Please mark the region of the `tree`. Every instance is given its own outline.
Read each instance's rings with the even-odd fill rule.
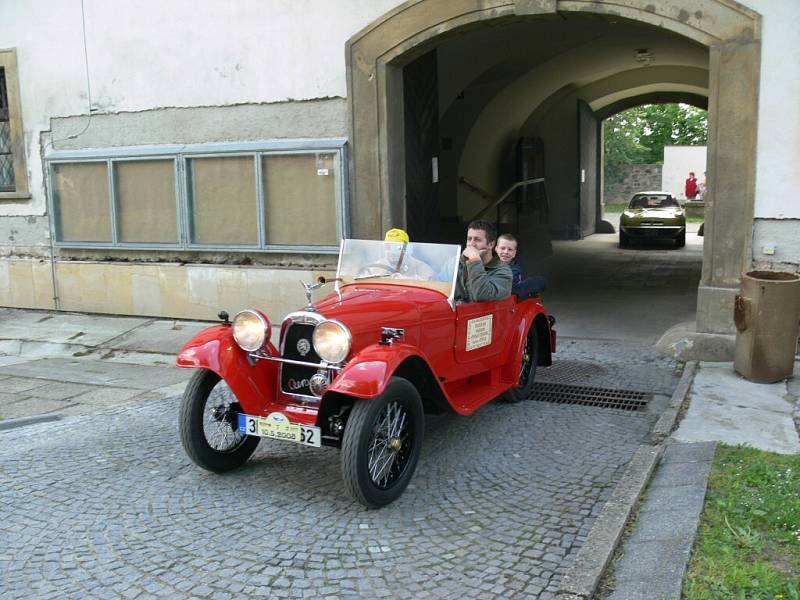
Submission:
[[[663,162],[663,150],[665,145],[703,145],[707,143],[707,111],[688,104],[666,104],[644,105],[626,110],[606,119],[604,125],[605,178],[608,183],[618,182],[621,178],[624,166],[632,164],[655,164]]]

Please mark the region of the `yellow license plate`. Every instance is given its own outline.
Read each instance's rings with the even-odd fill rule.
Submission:
[[[315,447],[321,447],[321,430],[317,427],[303,425],[289,422],[286,416],[277,412],[264,417],[240,414],[238,422],[240,432],[249,435],[292,442]]]

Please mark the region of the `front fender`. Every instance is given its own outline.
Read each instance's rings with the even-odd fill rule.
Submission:
[[[260,414],[265,405],[274,400],[278,374],[278,363],[271,361],[261,360],[252,364],[243,350],[235,343],[230,326],[218,325],[201,331],[186,344],[178,354],[176,361],[177,366],[185,368],[204,368],[215,372],[227,383],[245,412],[252,414]],[[273,356],[277,356],[277,349],[268,341],[265,348]]]
[[[504,369],[504,376],[510,378],[511,381],[518,381],[522,362],[522,352],[524,348],[528,330],[533,325],[536,318],[540,311],[537,307],[536,303],[530,300],[526,300],[518,305],[521,313],[513,334],[510,339],[508,360]]]
[[[365,348],[354,357],[335,379],[326,393],[335,392],[358,398],[372,398],[381,394],[399,365],[409,357],[416,356],[428,363],[415,346],[400,342],[396,342],[390,345],[385,345],[377,343]]]

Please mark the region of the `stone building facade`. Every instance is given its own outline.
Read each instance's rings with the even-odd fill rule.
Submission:
[[[604,193],[604,204],[623,204],[628,202],[633,194],[643,191],[660,190],[662,179],[662,164],[634,164],[623,166],[622,171],[622,177],[620,181],[612,184],[607,184]]]

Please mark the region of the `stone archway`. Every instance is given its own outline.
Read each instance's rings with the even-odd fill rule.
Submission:
[[[705,333],[733,333],[733,301],[743,270],[750,268],[755,178],[758,92],[760,68],[760,15],[728,0],[711,0],[702,11],[690,0],[676,0],[656,4],[648,0],[629,0],[625,5],[601,0],[408,0],[354,35],[346,44],[347,77],[351,152],[350,175],[352,232],[359,237],[378,237],[387,225],[404,222],[403,123],[402,108],[390,101],[402,88],[402,67],[425,51],[441,36],[453,35],[477,26],[527,19],[547,19],[570,13],[586,13],[631,21],[671,31],[710,49],[708,175],[710,192],[706,201],[705,247],[701,282],[698,290],[697,331]]]

